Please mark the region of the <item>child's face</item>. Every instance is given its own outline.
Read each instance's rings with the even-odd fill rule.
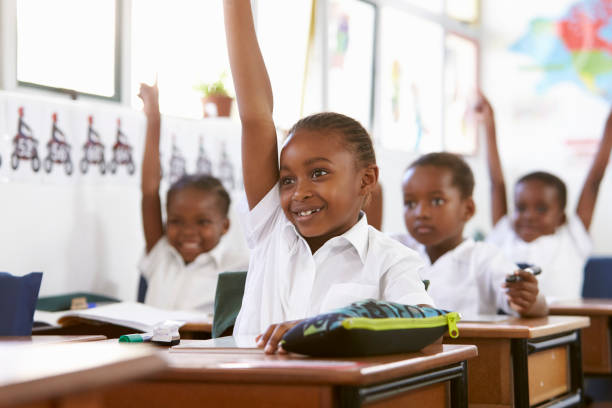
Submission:
[[[565,220],[565,216],[559,202],[558,192],[554,187],[539,180],[528,180],[517,184],[515,188],[515,210],[512,217],[513,227],[517,235],[525,242],[530,242],[543,235],[553,234],[558,226],[560,226]]]
[[[357,170],[355,156],[342,144],[341,136],[309,130],[297,130],[286,142],[280,154],[280,197],[282,209],[287,217],[311,246],[314,241],[319,242],[319,246],[330,238],[344,233],[356,223],[365,195],[376,181],[377,168],[374,175],[367,169]],[[368,184],[373,180],[372,186]]]
[[[167,207],[167,220],[166,235],[169,242],[180,254],[186,263],[190,263],[199,255],[213,249],[229,228],[229,221],[219,208],[218,200],[215,194],[192,188],[187,188],[173,193]]]
[[[427,165],[414,167],[406,171],[403,182],[404,214],[406,227],[413,238],[422,244],[428,249],[437,248],[442,253],[454,248],[461,242],[464,225],[474,214],[475,209],[472,197],[462,198],[460,190],[452,184],[452,175],[449,169]]]

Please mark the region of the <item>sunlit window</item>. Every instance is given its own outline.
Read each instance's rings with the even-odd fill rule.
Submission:
[[[23,84],[31,84],[39,86],[71,90],[83,93],[117,99],[118,95],[116,68],[118,66],[116,58],[116,0],[17,0],[17,81]]]
[[[380,138],[384,146],[391,149],[398,149],[417,152],[437,150],[442,149],[442,103],[443,31],[442,26],[390,7],[383,7],[381,11],[381,40],[381,62],[379,74],[381,90],[379,111],[380,115]]]

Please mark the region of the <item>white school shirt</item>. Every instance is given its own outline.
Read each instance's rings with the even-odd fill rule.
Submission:
[[[313,254],[305,240],[287,218],[281,208],[278,185],[275,185],[251,211],[243,200],[243,225],[249,246],[252,250],[242,307],[236,321],[233,335],[250,335],[262,333],[270,324],[310,317],[368,298],[398,302],[404,304],[434,304],[425,290],[418,272],[424,265],[418,254],[395,241],[367,224],[366,216],[362,213],[358,222],[347,232],[329,240]]]
[[[487,241],[501,248],[508,258],[517,263],[526,263],[538,265],[542,268],[542,273],[538,277],[539,287],[549,302],[556,299],[577,298],[581,297],[584,274],[584,266],[593,249],[592,240],[579,217],[575,213],[567,216],[567,222],[557,228],[554,234],[544,235],[529,243],[522,240],[515,232],[509,217],[505,216],[500,219],[486,239]]]
[[[180,253],[168,243],[167,236],[163,236],[155,245],[149,253],[144,255],[139,264],[139,269],[142,275],[147,279],[148,285],[144,303],[163,309],[174,310],[197,310],[212,314],[217,283],[219,273],[226,271],[243,271],[248,269],[248,251],[236,249],[225,235],[211,251],[198,255],[195,260],[186,265]]]
[[[498,247],[482,242],[476,242],[470,238],[465,239],[461,244],[444,254],[432,264],[424,246],[407,234],[394,236],[398,241],[420,253],[427,265],[421,273],[422,278],[430,281],[428,292],[439,308],[459,312],[465,317],[471,317],[484,314],[496,314],[499,308],[508,314],[517,315],[509,306],[503,286],[506,276],[518,269],[514,263],[507,259]]]

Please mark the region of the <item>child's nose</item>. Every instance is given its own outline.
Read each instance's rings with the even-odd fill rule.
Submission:
[[[428,205],[424,203],[418,203],[416,207],[415,208],[415,212],[417,216],[417,217],[422,218],[430,217],[430,209]]]
[[[311,186],[310,183],[303,181],[300,181],[296,182],[296,187],[293,194],[293,199],[296,200],[300,201],[308,198],[312,196]]]

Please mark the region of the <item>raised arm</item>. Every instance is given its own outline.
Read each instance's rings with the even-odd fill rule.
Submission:
[[[600,142],[599,147],[585,181],[582,189],[576,210],[577,215],[581,220],[586,230],[589,230],[599,190],[600,184],[604,176],[605,171],[609,161],[610,153],[612,146],[612,109],[606,120],[603,137]]]
[[[164,234],[159,190],[161,179],[161,173],[159,157],[160,125],[160,115],[158,101],[158,88],[156,83],[152,86],[141,84],[139,96],[143,101],[144,105],[144,110],[147,120],[145,145],[143,157],[141,186],[142,192],[142,216],[146,247],[146,252],[149,252]]]
[[[486,147],[487,160],[489,169],[491,198],[491,212],[493,225],[497,224],[500,219],[507,214],[506,188],[504,179],[497,145],[495,123],[493,110],[489,102],[482,92],[479,91],[477,104],[474,109],[480,123],[482,123],[485,129]]]
[[[224,0],[224,9],[226,37],[231,70],[235,87],[240,118],[242,125],[242,155],[243,177],[249,207],[252,209],[278,181],[279,176],[276,132],[272,117],[273,107],[273,96],[270,82],[256,37],[250,4],[250,0]]]

